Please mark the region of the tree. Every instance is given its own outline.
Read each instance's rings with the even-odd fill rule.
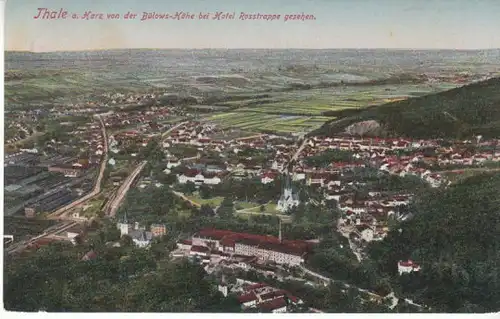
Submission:
[[[500,186],[500,174],[484,174],[469,178],[446,189],[434,189],[423,192],[416,197],[412,206],[414,217],[410,220],[399,224],[398,229],[391,231],[383,241],[369,245],[369,257],[376,262],[379,271],[391,276],[396,276],[396,264],[400,259],[416,258],[415,262],[419,263],[423,269],[418,273],[407,276],[397,276],[401,291],[417,302],[429,305],[434,311],[451,312],[482,307],[486,311],[497,311],[500,307],[500,283],[498,279],[500,256],[498,248],[500,225],[498,214],[500,203],[496,200]]]
[[[151,312],[167,311],[192,312],[237,311],[240,305],[235,298],[225,298],[215,289],[215,285],[206,278],[204,270],[200,266],[184,261],[166,261],[160,265],[154,261],[156,251],[140,249],[134,247],[104,248],[98,251],[98,258],[90,262],[81,260],[82,248],[52,244],[33,253],[29,258],[15,259],[10,256],[5,260],[4,289],[9,292],[4,297],[5,309],[19,311],[37,311],[42,310],[56,312],[90,311],[94,312],[119,311],[128,312],[132,311]]]
[[[195,192],[196,190],[196,186],[193,182],[189,181],[182,187],[182,192],[186,194],[191,194]]]
[[[125,247],[129,247],[134,245],[133,239],[128,235],[123,235],[120,240],[120,244]]]
[[[215,215],[214,211],[210,205],[206,204],[202,204],[200,208],[200,214],[203,216],[213,216]]]
[[[235,212],[234,205],[233,201],[231,197],[225,197],[217,210],[217,215],[222,218],[225,219],[229,219],[233,217]]]
[[[148,143],[140,152],[140,157],[145,159],[154,164],[155,163],[160,163],[163,159],[164,161],[165,155],[161,147],[160,141],[156,138],[152,138]]]
[[[211,190],[209,186],[204,184],[200,186],[199,191],[200,197],[203,199],[208,199],[212,197]]]

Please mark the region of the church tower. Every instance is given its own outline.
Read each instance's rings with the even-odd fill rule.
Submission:
[[[222,293],[224,297],[227,297],[229,291],[228,290],[228,285],[226,283],[225,276],[223,273],[221,282],[218,286],[218,291]]]
[[[282,189],[282,194],[279,200],[277,205],[277,209],[282,212],[286,212],[293,208],[294,207],[299,205],[299,199],[298,197],[293,191],[290,175],[287,171],[284,176],[283,175],[284,181]]]
[[[126,235],[128,235],[129,230],[129,226],[126,213],[125,211],[124,217],[121,223],[120,221],[118,224],[119,231],[120,229],[121,236]]]

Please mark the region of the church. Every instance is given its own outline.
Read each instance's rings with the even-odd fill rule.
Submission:
[[[145,230],[143,227],[139,227],[139,223],[137,221],[133,226],[128,223],[126,212],[124,216],[123,221],[117,223],[117,227],[120,231],[121,236],[127,235],[131,237],[134,243],[138,247],[143,248],[149,246],[153,237],[153,233]]]
[[[277,204],[277,210],[281,212],[288,212],[294,207],[298,206],[300,202],[297,194],[293,190],[292,186],[291,179],[287,172],[284,176],[284,181],[282,189],[282,193],[280,198]]]

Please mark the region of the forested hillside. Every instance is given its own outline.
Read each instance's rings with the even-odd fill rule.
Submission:
[[[468,137],[479,134],[488,137],[500,136],[500,78],[493,78],[488,80],[443,92],[390,103],[361,110],[331,111],[327,115],[343,119],[324,124],[320,129],[311,133],[311,135],[329,135],[341,132],[349,125],[361,121],[374,120],[380,123],[387,135],[396,136],[403,136],[419,138],[445,138]]]
[[[398,261],[411,259],[422,265],[422,270],[418,273],[400,276],[396,281],[396,286],[404,294],[419,302],[429,305],[436,311],[451,312],[484,312],[499,311],[500,304],[500,174],[486,174],[469,178],[447,190],[433,190],[422,196],[415,204],[416,217],[410,221],[402,224],[391,232],[386,239],[373,245],[370,250],[371,258],[377,262],[380,271],[395,275]]]

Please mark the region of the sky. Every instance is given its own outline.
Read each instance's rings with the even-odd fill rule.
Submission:
[[[52,51],[72,51],[129,48],[301,48],[311,49],[344,48],[449,49],[479,49],[500,48],[500,0],[264,0],[239,1],[234,0],[42,0],[7,0],[5,11],[5,49],[11,50],[43,52]],[[86,10],[98,13],[120,13],[120,20],[33,19],[38,13],[38,8],[46,8],[53,11],[66,10],[70,18],[74,12],[82,16]],[[141,21],[144,12],[153,12],[174,14],[179,10],[196,15],[196,20],[153,20]],[[281,14],[280,19],[274,21],[238,20],[241,13]],[[198,20],[199,12],[214,13],[219,11],[235,13],[235,20]],[[285,15],[301,14],[314,15],[315,20],[301,21],[284,21]],[[128,12],[137,13],[137,19],[125,20],[124,15]]]

